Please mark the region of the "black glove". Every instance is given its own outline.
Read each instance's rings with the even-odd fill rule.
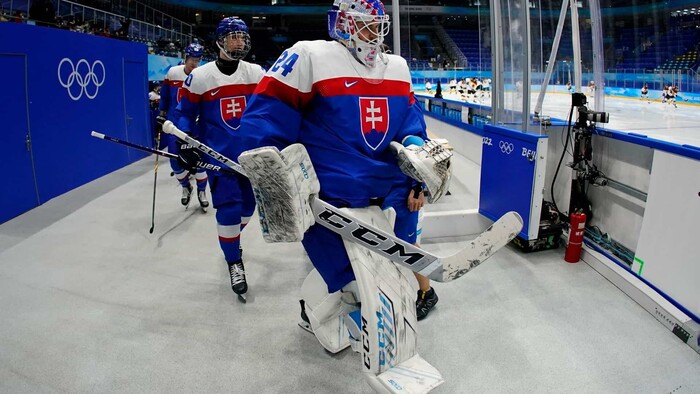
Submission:
[[[179,148],[179,153],[177,159],[178,164],[185,170],[193,174],[197,172],[198,166],[197,167],[198,162],[202,161],[201,157],[197,149],[188,144],[183,142]]]
[[[159,115],[154,119],[156,119],[156,123],[155,128],[157,133],[162,133],[162,129],[164,124],[167,119],[166,117]]]

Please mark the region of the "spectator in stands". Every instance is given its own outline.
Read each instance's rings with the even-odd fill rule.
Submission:
[[[19,10],[17,10],[14,15],[13,20],[13,22],[18,23],[23,23],[23,22],[25,18],[23,13]]]
[[[121,25],[120,29],[115,32],[115,36],[122,38],[127,38],[129,34],[129,31],[131,22],[130,18],[127,17],[120,21]]]
[[[29,15],[33,20],[37,21],[37,25],[42,26],[55,26],[56,21],[55,16],[56,12],[54,6],[50,0],[35,0],[32,4],[29,10]]]

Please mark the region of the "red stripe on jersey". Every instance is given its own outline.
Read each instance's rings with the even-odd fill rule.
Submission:
[[[361,78],[351,77],[340,77],[323,80],[314,83],[313,90],[318,92],[323,96],[340,96],[344,95],[367,96],[409,96],[411,91],[409,83],[405,81],[387,80],[375,83],[371,83]]]
[[[193,93],[189,90],[187,89],[183,89],[184,91],[181,99],[186,97],[189,102],[194,103],[199,103],[201,100],[201,96],[197,94]]]
[[[211,89],[207,91],[201,95],[203,101],[211,101],[226,97],[246,95],[247,96],[253,94],[257,84],[235,84],[233,85],[228,85],[215,88]]]
[[[411,91],[409,97],[409,105],[414,105],[416,101],[415,100],[414,92]]]
[[[240,239],[240,235],[235,237],[230,238],[221,236],[218,237],[221,242],[234,242],[239,240]]]
[[[284,102],[290,106],[296,109],[304,108],[314,95],[311,93],[305,93],[301,92],[296,89],[285,84],[272,77],[264,76],[258,85],[254,93],[274,97]]]
[[[166,79],[164,82],[167,86],[174,87],[178,87],[182,86],[183,81],[179,81]]]

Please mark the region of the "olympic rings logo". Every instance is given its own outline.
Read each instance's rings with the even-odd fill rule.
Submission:
[[[503,153],[508,154],[508,155],[512,153],[514,149],[514,147],[513,143],[503,141],[499,141],[499,147]]]
[[[80,59],[75,66],[69,58],[63,58],[58,65],[58,80],[61,85],[67,89],[68,94],[72,100],[77,101],[84,95],[89,99],[94,99],[97,95],[100,87],[105,82],[106,74],[104,64],[99,60],[95,60],[91,66],[86,59]],[[67,70],[67,78],[65,81],[62,75],[66,75]]]

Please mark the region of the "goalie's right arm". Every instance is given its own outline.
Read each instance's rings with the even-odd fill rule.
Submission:
[[[320,185],[314,169],[305,147],[301,144],[293,144],[280,151],[275,147],[264,147],[245,151],[238,158],[250,181],[255,195],[261,227],[265,241],[270,242],[297,242],[302,240],[306,231],[316,221],[310,203],[311,197],[317,195],[320,189]]]

